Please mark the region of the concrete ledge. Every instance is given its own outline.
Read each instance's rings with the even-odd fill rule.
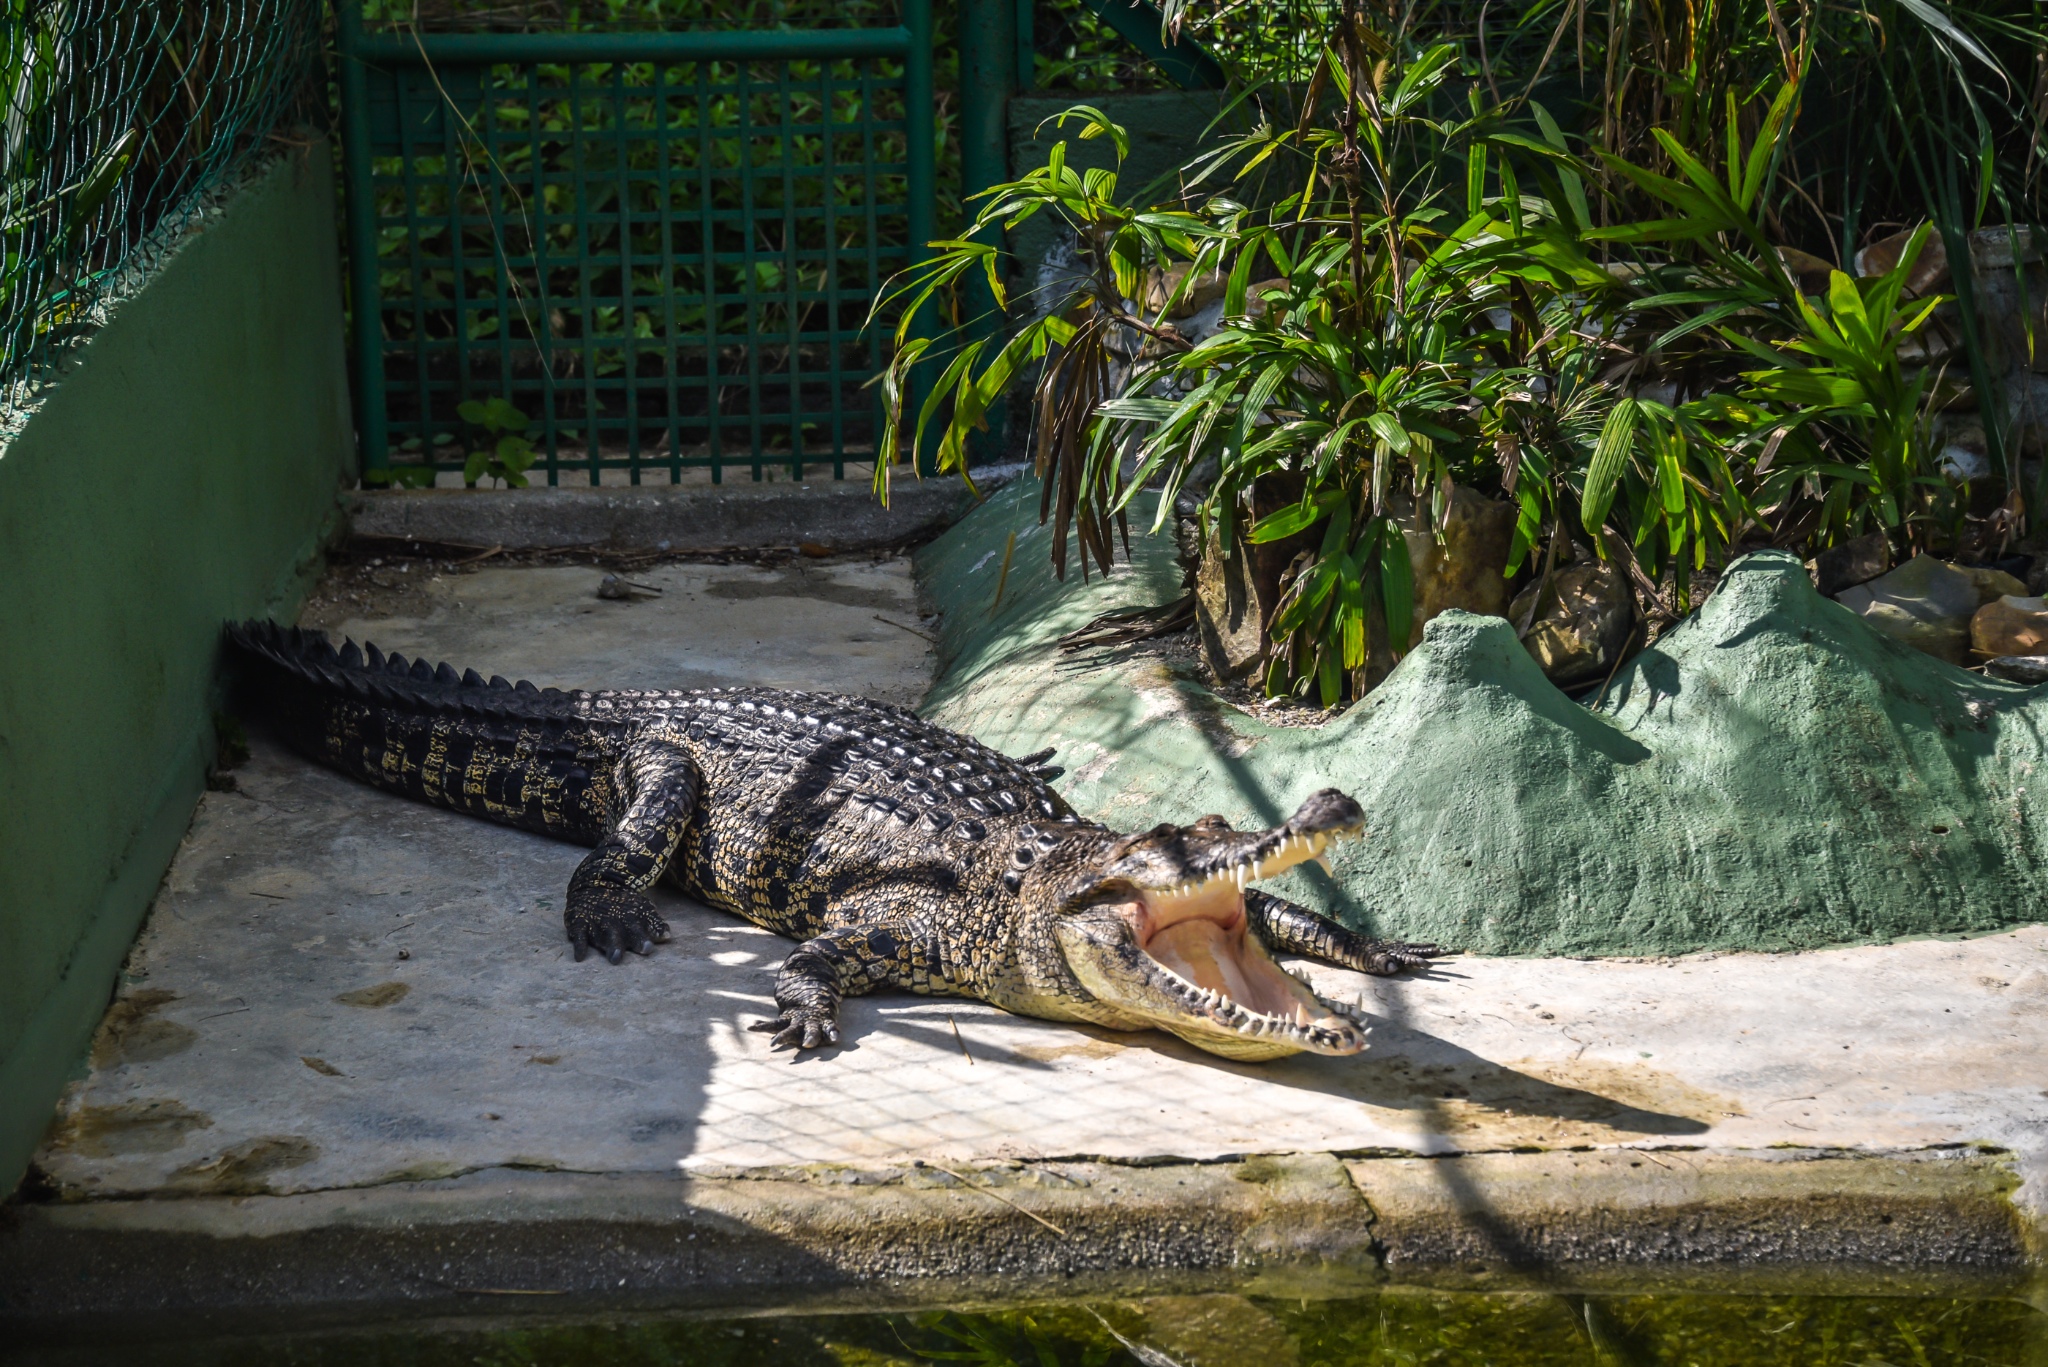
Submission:
[[[1366,1209],[1335,1157],[1307,1155],[1229,1164],[1135,1167],[1081,1163],[861,1170],[823,1166],[742,1177],[553,1174],[496,1169],[454,1179],[293,1196],[10,1206],[0,1238],[0,1322],[54,1328],[89,1317],[292,1310],[386,1309],[519,1308],[814,1302],[840,1296],[863,1305],[1140,1288],[1170,1275],[1176,1284],[1222,1284],[1256,1272],[1332,1266],[1369,1279],[1374,1267]]]
[[[544,1311],[703,1305],[899,1305],[1231,1287],[1285,1295],[1340,1296],[1388,1282],[1481,1289],[1787,1289],[2012,1294],[2028,1284],[2026,1239],[2005,1194],[2015,1179],[1998,1158],[1970,1152],[1866,1158],[1788,1154],[1592,1152],[1341,1161],[1327,1153],[1137,1166],[1071,1161],[942,1168],[812,1166],[723,1175],[571,1174],[494,1169],[445,1180],[286,1196],[12,1205],[0,1230],[0,1323],[52,1332],[95,1316],[166,1318],[291,1310],[292,1317],[443,1313],[459,1307]]]
[[[783,482],[706,487],[536,488],[517,490],[402,490],[357,492],[350,497],[351,528],[355,536],[510,549],[663,549],[682,552],[820,544],[838,552],[908,542],[942,531],[975,501],[955,478],[924,480],[898,479],[885,509],[865,481],[816,480],[806,485]]]
[[[1575,1288],[1755,1281],[1767,1289],[1840,1289],[1845,1278],[1862,1287],[1914,1294],[2028,1279],[2029,1233],[2008,1197],[2019,1180],[2000,1156],[1958,1149],[1873,1158],[1784,1150],[1761,1154],[1626,1150],[1351,1161],[1347,1167],[1373,1210],[1376,1241],[1390,1280],[1475,1289],[1522,1282],[1550,1286],[1562,1279]]]

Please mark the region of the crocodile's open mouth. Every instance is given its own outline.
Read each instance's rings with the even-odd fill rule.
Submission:
[[[1363,1048],[1362,1032],[1330,1008],[1307,984],[1278,965],[1248,928],[1244,894],[1249,884],[1276,876],[1311,859],[1328,867],[1323,853],[1338,833],[1286,837],[1276,851],[1194,881],[1163,889],[1140,888],[1140,900],[1118,906],[1140,949],[1173,977],[1187,1008],[1235,1034],[1336,1044],[1330,1036],[1360,1035],[1356,1047]]]
[[[1183,839],[1206,847],[1180,867],[1199,871],[1174,883],[1130,876],[1104,885],[1088,916],[1074,922],[1062,937],[1068,962],[1097,1000],[1210,1051],[1241,1059],[1271,1058],[1298,1051],[1350,1055],[1366,1048],[1366,1030],[1355,1014],[1319,997],[1308,983],[1278,965],[1248,923],[1246,888],[1309,861],[1324,863],[1324,853],[1336,839],[1359,833],[1353,823],[1304,830],[1299,816],[1286,826],[1261,834],[1188,829]]]

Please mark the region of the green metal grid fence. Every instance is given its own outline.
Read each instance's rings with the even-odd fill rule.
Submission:
[[[354,0],[341,5],[339,31],[360,427],[365,469],[457,470],[504,433],[504,422],[465,422],[462,405],[503,401],[529,421],[535,476],[596,484],[607,469],[680,480],[687,469],[805,472],[869,459],[879,430],[883,330],[861,328],[878,288],[933,236],[933,127],[929,0],[905,0],[899,27],[805,31],[516,34],[365,33]]]

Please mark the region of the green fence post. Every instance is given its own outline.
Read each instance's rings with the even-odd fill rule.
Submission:
[[[936,162],[933,71],[933,35],[930,0],[903,0],[902,18],[910,37],[905,62],[905,82],[909,253],[907,265],[914,267],[928,257],[935,230]],[[931,361],[914,366],[905,400],[905,417],[912,426],[933,381]],[[912,453],[920,475],[936,473],[935,451],[922,447]],[[928,303],[915,331],[929,336],[936,320]]]
[[[1013,0],[1015,11],[1013,44],[1015,57],[1015,93],[1028,93],[1035,89],[1035,60],[1036,50],[1034,0]]]
[[[970,221],[982,203],[972,198],[976,193],[1009,179],[1007,109],[1020,67],[1019,0],[961,0],[959,17],[961,118],[962,214]],[[984,275],[976,270],[963,280],[964,323],[961,343],[999,336],[1005,323]],[[988,432],[976,445],[983,459],[1001,449],[1005,411],[999,404],[987,414]],[[992,228],[981,234],[1002,247],[1001,232]]]
[[[356,366],[357,432],[362,473],[384,469],[389,461],[382,348],[376,214],[372,178],[367,81],[359,51],[362,38],[360,0],[336,0],[335,8],[340,84],[351,326]]]

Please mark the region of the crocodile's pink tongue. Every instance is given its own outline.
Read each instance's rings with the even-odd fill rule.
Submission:
[[[1240,929],[1235,937],[1214,921],[1199,917],[1179,921],[1156,932],[1145,945],[1146,951],[1167,968],[1203,988],[1219,990],[1242,1005],[1258,1011],[1258,995],[1248,981],[1239,960],[1235,940],[1244,933]]]

